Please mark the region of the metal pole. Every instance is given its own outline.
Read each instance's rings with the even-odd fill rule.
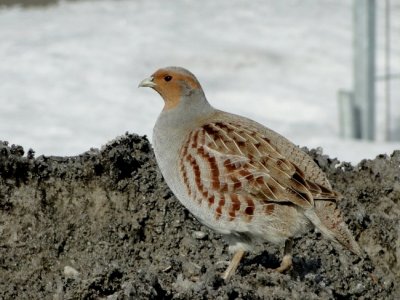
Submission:
[[[358,138],[373,140],[375,136],[375,0],[354,0],[354,82],[355,108],[360,114],[360,122],[361,134]]]
[[[390,79],[391,81],[390,74],[390,1],[386,0],[385,3],[385,140],[389,141],[391,138],[390,128],[391,122],[390,123],[391,118],[390,113]]]
[[[358,118],[359,118],[358,114],[354,106],[354,96],[352,92],[344,90],[339,90],[338,93],[339,120],[340,137],[344,138],[353,138],[361,135],[359,125],[360,123]]]

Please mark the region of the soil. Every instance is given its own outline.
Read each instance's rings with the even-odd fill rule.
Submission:
[[[362,259],[344,250],[337,248],[313,230],[294,241],[294,267],[284,275],[268,270],[278,265],[283,249],[269,244],[260,245],[255,253],[247,255],[232,279],[227,284],[219,277],[230,257],[226,244],[219,235],[202,226],[177,200],[166,185],[157,167],[151,146],[147,139],[134,134],[126,134],[98,150],[94,149],[75,157],[36,157],[31,149],[25,155],[23,147],[0,142],[0,299],[400,299],[400,151],[395,151],[391,156],[381,155],[372,160],[365,160],[355,166],[325,156],[318,150],[308,151],[328,176],[336,190],[346,196],[340,203],[345,219],[365,253]]]

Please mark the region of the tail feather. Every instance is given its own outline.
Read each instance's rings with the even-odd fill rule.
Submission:
[[[343,219],[341,213],[336,204],[336,202],[331,201],[315,200],[315,210],[308,210],[304,213],[310,220],[316,228],[320,230],[324,236],[331,240],[340,244],[349,250],[356,255],[361,256],[362,252],[360,247],[354,238]]]

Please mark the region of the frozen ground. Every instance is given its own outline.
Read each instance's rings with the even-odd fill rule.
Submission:
[[[400,264],[399,215],[400,184],[399,177],[400,151],[394,152],[392,156],[380,156],[373,160],[365,160],[355,167],[345,163],[336,168],[338,161],[311,151],[310,154],[327,175],[336,190],[345,197],[339,204],[345,220],[364,253],[361,259],[311,231],[295,239],[293,250],[293,268],[284,274],[268,270],[278,266],[282,257],[283,247],[265,243],[256,247],[255,252],[246,255],[232,279],[225,284],[220,277],[231,257],[221,236],[201,225],[174,197],[162,178],[147,140],[131,134],[111,143],[101,151],[92,151],[78,156],[66,158],[53,158],[22,156],[22,147],[12,147],[0,142],[0,299],[136,299],[308,299],[312,300],[369,299],[400,300]]]
[[[372,143],[338,140],[337,89],[350,89],[352,84],[351,71],[352,66],[351,1],[288,1],[154,1],[107,1],[63,3],[56,6],[35,9],[7,8],[0,9],[0,139],[35,149],[37,154],[58,155],[74,155],[103,144],[126,131],[151,136],[151,129],[162,106],[161,98],[152,91],[137,88],[138,82],[161,66],[178,65],[188,68],[198,76],[210,100],[216,107],[251,117],[281,133],[299,145],[311,147],[323,146],[325,154],[355,163],[364,158],[372,158],[379,154],[400,148],[400,143],[382,143],[382,130],[378,128],[378,142]],[[378,75],[382,74],[383,32],[383,6],[378,3]],[[400,34],[400,1],[392,0],[392,35],[395,40]],[[400,71],[400,43],[392,40],[392,71]],[[393,118],[400,120],[398,81],[392,83],[392,97],[394,101]],[[383,106],[379,104],[379,128],[381,128]],[[378,97],[382,99],[382,85],[378,84]]]

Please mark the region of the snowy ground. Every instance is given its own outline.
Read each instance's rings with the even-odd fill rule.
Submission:
[[[63,3],[45,8],[23,9],[14,7],[0,9],[0,139],[35,149],[38,155],[74,155],[103,144],[127,131],[151,136],[152,127],[162,106],[162,99],[150,89],[137,89],[138,82],[160,67],[171,65],[184,66],[197,75],[211,103],[216,107],[253,118],[286,136],[297,144],[310,147],[321,146],[328,155],[356,163],[363,158],[373,158],[378,154],[400,149],[400,143],[383,143],[381,130],[383,105],[378,103],[378,141],[374,143],[340,140],[338,136],[337,93],[339,89],[352,89],[352,19],[351,0],[334,1],[291,0],[279,1],[229,1],[162,1],[110,1]],[[400,71],[400,41],[400,0],[392,0],[392,71]],[[378,3],[378,76],[383,70],[383,2]],[[399,81],[392,81],[393,116],[400,124],[400,98]],[[382,83],[377,85],[379,101],[382,101]]]

